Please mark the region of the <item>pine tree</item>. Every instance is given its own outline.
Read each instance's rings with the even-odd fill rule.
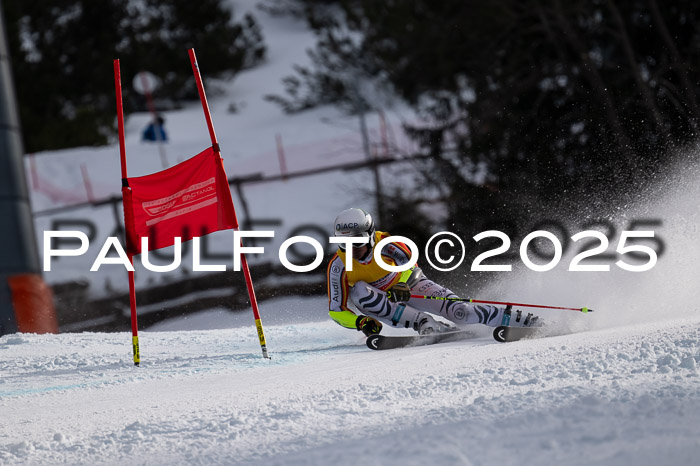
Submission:
[[[700,73],[697,43],[700,33],[700,4],[687,0],[543,0],[442,0],[404,0],[384,2],[369,0],[339,0],[335,2],[303,1],[306,18],[319,37],[313,65],[288,78],[294,92],[277,98],[292,110],[347,99],[347,88],[327,84],[342,82],[343,61],[353,57],[353,69],[363,69],[399,95],[430,123],[406,128],[430,157],[424,172],[436,174],[432,185],[448,188],[449,223],[476,232],[483,230],[485,219],[518,222],[530,208],[573,199],[604,202],[588,193],[630,194],[630,183],[647,179],[670,160],[671,145],[690,143],[697,138],[700,83],[690,77]],[[477,183],[470,173],[476,167],[486,170],[486,181]]]
[[[265,50],[260,29],[252,17],[246,15],[240,23],[233,23],[233,13],[219,0],[201,0],[194,2],[183,0],[103,0],[9,0],[2,3],[4,11],[25,144],[28,152],[77,146],[105,144],[114,132],[114,109],[112,59],[120,58],[122,65],[122,79],[127,84],[138,71],[146,70],[158,76],[163,84],[159,91],[160,95],[178,99],[196,96],[189,68],[187,49],[195,46],[200,61],[207,63],[207,76],[232,75],[263,60]],[[124,95],[126,110],[135,109],[140,100],[126,85]]]

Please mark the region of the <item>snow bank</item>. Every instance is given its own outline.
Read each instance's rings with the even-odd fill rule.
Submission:
[[[83,334],[7,336],[0,338],[0,411],[0,461],[6,465],[23,464],[318,464],[691,464],[700,452],[700,318],[678,320],[499,345],[488,338],[432,346],[380,352],[368,351],[359,334],[329,322],[267,326],[268,342],[273,360],[262,359],[253,326],[231,329],[183,332],[142,332],[142,367],[131,366],[129,334]]]

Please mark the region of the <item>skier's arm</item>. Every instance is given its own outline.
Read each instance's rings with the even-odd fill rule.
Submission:
[[[347,303],[349,293],[349,289],[343,261],[336,254],[328,265],[327,274],[327,280],[329,304],[329,314],[332,319],[340,325],[347,328],[356,329],[358,316],[348,308]]]
[[[411,288],[418,282],[422,276],[422,270],[415,265],[409,269],[404,271],[400,275],[398,280],[388,291],[387,295],[390,300],[394,302],[404,302],[410,300]],[[392,259],[396,265],[401,265],[406,264],[410,261],[411,255],[410,249],[402,243],[394,242],[385,246],[382,251],[382,255]]]
[[[327,270],[329,305],[329,314],[332,319],[340,325],[346,328],[355,329],[362,332],[367,336],[379,333],[382,328],[382,324],[374,318],[360,314],[356,314],[348,308],[347,301],[349,294],[349,288],[344,266],[342,260],[336,255],[330,262]]]
[[[347,309],[348,310],[336,311],[329,311],[330,317],[337,323],[343,327],[353,329],[357,329],[357,321],[358,315]]]
[[[400,266],[408,263],[412,256],[411,251],[405,244],[398,242],[393,242],[384,246],[382,250],[382,255],[392,259],[397,266]],[[422,275],[421,269],[415,265],[401,274],[397,283],[407,283],[411,288],[419,280]]]

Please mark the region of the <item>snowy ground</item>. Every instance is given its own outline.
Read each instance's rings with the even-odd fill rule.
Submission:
[[[273,360],[263,360],[252,325],[218,330],[142,332],[142,366],[132,366],[128,334],[11,335],[0,338],[0,463],[5,464],[230,464],[339,465],[618,464],[622,465],[697,464],[700,446],[700,316],[507,344],[496,344],[487,334],[477,340],[373,353],[366,348],[359,334],[328,321],[267,325],[266,331]],[[222,320],[210,312],[199,325]]]

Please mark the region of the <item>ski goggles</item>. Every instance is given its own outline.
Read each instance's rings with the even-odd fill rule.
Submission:
[[[367,242],[354,244],[352,245],[353,249],[360,249],[366,246],[370,245],[369,237],[370,238],[369,234],[365,232],[360,234],[356,236],[352,236],[352,238],[367,238],[368,240]],[[346,250],[345,244],[340,243],[339,242],[338,247],[341,251],[345,252]]]

